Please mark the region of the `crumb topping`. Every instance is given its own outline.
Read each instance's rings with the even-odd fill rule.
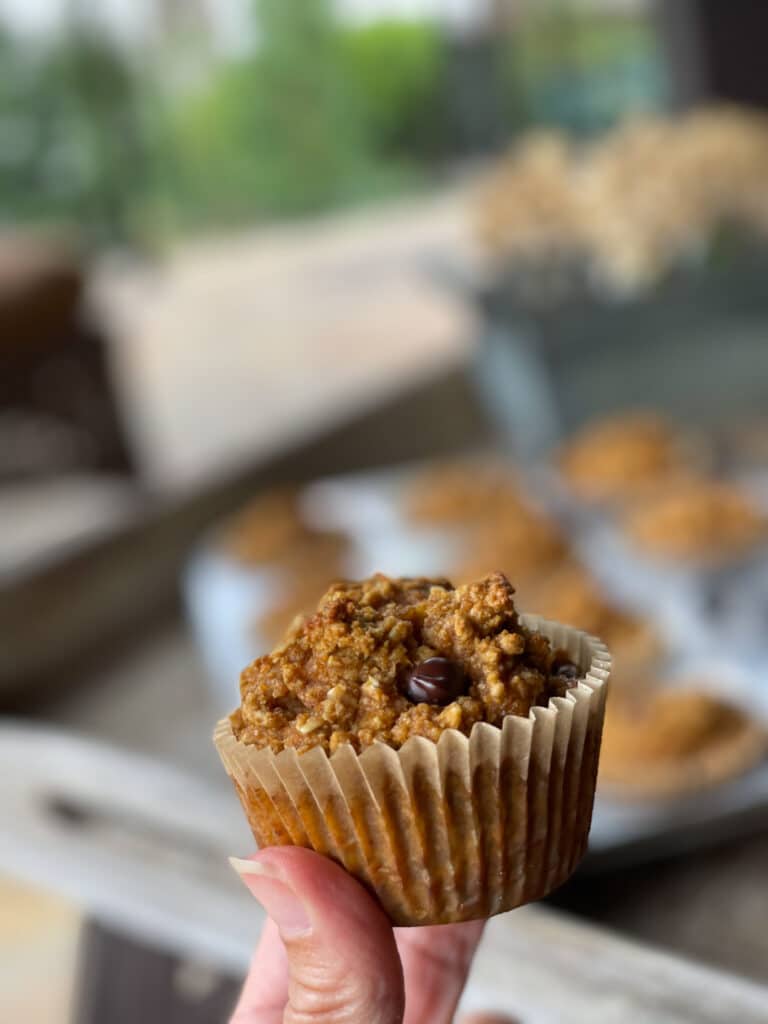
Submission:
[[[514,588],[502,573],[493,573],[478,581],[455,588],[445,579],[392,579],[379,574],[361,582],[335,582],[322,598],[316,612],[290,633],[281,647],[249,665],[241,675],[241,706],[232,716],[233,729],[238,740],[277,751],[291,746],[301,752],[319,745],[330,753],[346,742],[358,751],[379,740],[397,749],[415,734],[436,741],[446,728],[469,734],[476,721],[500,726],[507,714],[526,715],[532,707],[564,693],[571,681],[556,671],[548,639],[521,626],[513,600]],[[443,705],[409,699],[409,685],[415,670],[434,657],[452,660],[465,680],[463,694]]]

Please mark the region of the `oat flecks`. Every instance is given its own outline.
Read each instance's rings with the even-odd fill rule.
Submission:
[[[476,721],[500,726],[506,714],[527,715],[532,706],[546,702],[562,684],[550,677],[552,653],[546,638],[521,626],[513,600],[514,589],[502,573],[492,573],[479,581],[456,588],[445,580],[391,579],[380,574],[359,583],[336,582],[323,597],[318,608],[286,645],[252,663],[241,676],[242,705],[232,716],[233,731],[240,741],[278,751],[287,747],[302,751],[318,746],[331,753],[345,742],[360,750],[379,740],[397,749],[413,735],[437,740],[445,729],[456,729],[468,735]],[[412,702],[404,693],[404,684],[416,664],[435,655],[450,658],[460,665],[467,679],[466,692],[446,706]]]

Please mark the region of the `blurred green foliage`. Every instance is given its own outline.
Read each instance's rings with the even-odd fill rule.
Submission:
[[[180,184],[187,218],[233,221],[244,215],[299,214],[362,198],[384,194],[419,182],[426,164],[446,154],[447,146],[440,83],[443,50],[439,31],[433,24],[391,21],[359,28],[341,28],[334,19],[332,5],[324,0],[257,0],[256,8],[262,43],[252,54],[222,66],[210,82],[175,108],[172,126],[175,147],[183,168]]]
[[[168,71],[169,52],[132,53],[84,22],[75,21],[64,34],[45,43],[22,42],[0,31],[0,220],[42,218],[74,219],[97,240],[143,240],[188,227],[242,223],[267,217],[298,215],[425,184],[462,142],[457,127],[457,99],[478,93],[477,82],[456,79],[456,48],[433,22],[389,19],[366,25],[340,23],[331,0],[252,0],[254,42],[242,56],[213,59],[208,51],[197,75],[180,81]],[[626,69],[649,54],[648,30],[627,18],[569,20],[544,15],[524,24],[511,47],[490,43],[489,60],[500,62],[501,104],[504,135],[534,121],[547,120],[588,129],[608,123],[620,109],[610,68]],[[481,121],[483,96],[479,94],[461,116]],[[637,89],[641,98],[649,92],[642,71]]]
[[[320,0],[255,0],[261,45],[246,57],[223,65],[216,75],[174,108],[171,127],[182,170],[180,185],[187,209],[193,219],[233,220],[246,214],[301,213],[335,204],[348,195],[358,177],[365,173],[367,154],[366,138],[354,97],[346,88],[340,61],[340,44],[330,3]]]
[[[22,47],[6,34],[0,34],[0,215],[3,220],[74,220],[100,239],[124,239],[137,204],[149,188],[150,153],[138,78],[122,51],[101,34],[82,23],[44,47]]]
[[[340,53],[344,75],[349,87],[358,98],[368,134],[373,144],[382,154],[398,157],[404,161],[437,159],[450,152],[449,122],[445,105],[444,85],[448,55],[445,38],[432,23],[392,19],[345,31],[341,35]]]

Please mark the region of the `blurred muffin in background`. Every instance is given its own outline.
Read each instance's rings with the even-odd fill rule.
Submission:
[[[522,485],[516,473],[509,465],[497,460],[466,460],[438,462],[421,472],[412,484],[405,500],[407,517],[414,523],[437,526],[463,526],[470,523],[519,514],[526,506]]]
[[[543,515],[526,508],[507,516],[499,516],[468,529],[463,545],[464,555],[456,570],[456,578],[460,581],[470,580],[500,570],[522,584],[534,577],[549,573],[570,556],[570,545],[558,526]]]
[[[635,507],[625,516],[623,525],[627,535],[638,549],[661,558],[700,562],[706,564],[717,563],[742,554],[766,539],[766,520],[759,508],[740,490],[725,483],[703,479],[689,479],[678,483]]]
[[[301,520],[296,491],[290,487],[270,491],[253,499],[231,519],[225,531],[223,540],[228,552],[239,561],[249,564],[258,564],[278,558],[288,550],[297,538],[305,535],[306,528]]]
[[[662,652],[661,642],[656,631],[650,622],[619,607],[603,594],[597,582],[584,567],[575,562],[567,562],[544,579],[528,593],[523,591],[522,602],[527,609],[550,619],[566,623],[597,637],[605,643],[611,651],[614,664],[614,683],[630,682],[645,682],[652,671],[653,664]]]
[[[560,469],[570,489],[579,497],[588,501],[607,501],[631,498],[663,482],[687,472],[689,463],[683,442],[677,430],[663,418],[651,412],[638,411],[609,417],[591,422],[562,446],[556,458]]]
[[[290,489],[279,489],[261,495],[253,500],[232,519],[223,533],[222,542],[229,555],[244,565],[253,566],[278,564],[285,567],[297,567],[304,572],[317,573],[331,578],[340,571],[342,559],[348,548],[348,539],[341,533],[314,530],[303,521],[300,511],[297,491]]]
[[[311,573],[292,576],[286,587],[268,610],[254,622],[254,630],[268,648],[274,647],[293,633],[294,627],[298,629],[307,615],[315,608],[322,596],[336,579],[324,573]]]
[[[653,797],[672,796],[705,788],[738,776],[752,767],[766,754],[766,729],[740,709],[694,685],[684,688],[661,689],[633,701],[615,694],[608,704],[604,728],[600,767],[600,781],[606,788],[620,791],[622,796]]]
[[[279,489],[257,497],[232,519],[223,535],[222,542],[228,554],[241,565],[253,569],[265,568],[278,569],[280,576],[274,587],[274,596],[270,606],[254,623],[254,631],[264,645],[273,646],[279,642],[294,620],[313,608],[330,583],[345,574],[345,559],[350,549],[350,540],[343,533],[314,530],[302,520],[297,492],[290,489]]]

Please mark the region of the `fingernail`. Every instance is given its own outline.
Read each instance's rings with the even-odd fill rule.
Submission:
[[[311,922],[304,906],[293,890],[283,877],[277,867],[271,863],[230,857],[230,863],[254,897],[261,903],[269,917],[275,921],[283,939],[292,939],[305,936],[311,932]]]

